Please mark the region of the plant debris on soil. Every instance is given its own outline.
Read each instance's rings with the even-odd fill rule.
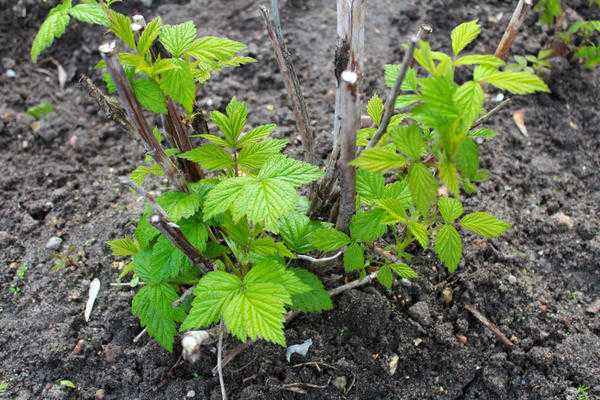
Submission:
[[[502,238],[486,242],[467,237],[464,259],[456,274],[449,274],[427,251],[412,260],[420,278],[389,291],[378,285],[350,291],[335,300],[337,308],[325,314],[300,316],[286,327],[289,344],[313,340],[306,358],[293,353],[288,364],[285,349],[262,341],[249,348],[225,368],[225,380],[231,399],[505,399],[576,400],[579,386],[588,385],[590,399],[600,395],[600,111],[600,74],[565,60],[555,60],[545,79],[553,93],[517,98],[489,123],[499,134],[493,149],[482,147],[482,163],[493,175],[465,205],[489,210],[514,225]],[[97,47],[103,39],[96,28],[75,24],[35,66],[29,62],[29,44],[52,2],[0,0],[0,37],[2,44],[0,72],[0,223],[0,378],[7,399],[220,399],[219,380],[211,374],[216,355],[208,350],[195,365],[180,361],[181,345],[169,354],[146,336],[134,345],[133,338],[142,330],[129,310],[133,289],[108,285],[117,279],[119,261],[113,258],[104,242],[133,232],[132,222],[141,212],[142,202],[118,184],[143,158],[142,146],[103,117],[77,81],[83,72],[101,82],[92,67],[98,60]],[[233,95],[249,104],[251,124],[275,122],[277,136],[289,139],[288,154],[301,155],[292,113],[258,10],[259,0],[161,2],[148,0],[118,6],[150,18],[160,13],[168,24],[193,19],[202,34],[216,34],[245,42],[258,62],[220,75],[202,89],[201,102],[207,108],[222,108]],[[514,8],[514,1],[369,0],[365,94],[384,93],[383,64],[400,62],[403,43],[420,23],[432,24],[431,45],[448,50],[450,29],[462,21],[479,18],[483,32],[473,51],[492,53]],[[281,0],[283,23],[318,135],[318,155],[324,159],[332,147],[329,139],[334,98],[333,52],[335,44],[335,2],[328,0]],[[536,54],[548,38],[531,14],[513,48],[516,54]],[[89,285],[97,277],[103,284],[88,323],[83,319]],[[489,320],[515,346],[507,347],[464,306],[470,305]],[[582,0],[568,4],[587,19],[600,19],[600,13]],[[27,111],[46,100],[54,107],[43,119],[35,120]],[[511,116],[518,109],[525,113],[528,136],[522,135]],[[239,344],[229,338],[226,350]],[[487,108],[495,106],[492,94]]]

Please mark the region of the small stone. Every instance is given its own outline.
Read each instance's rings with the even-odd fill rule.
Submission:
[[[6,77],[11,78],[15,78],[17,76],[16,72],[12,69],[7,69],[5,73]]]
[[[558,212],[551,217],[551,219],[557,223],[560,227],[565,228],[569,230],[573,229],[575,225],[572,218],[562,212]]]
[[[446,287],[447,288],[444,288],[441,295],[443,302],[447,305],[448,305],[452,302],[453,298],[453,293],[451,289]]]
[[[60,237],[59,237],[53,236],[55,237],[51,237],[46,244],[46,249],[51,250],[55,250],[59,249],[63,241]]]
[[[334,379],[333,384],[339,390],[344,393],[346,392],[347,382],[347,378],[344,376],[339,376]]]
[[[514,275],[509,274],[507,277],[507,279],[509,283],[514,285],[515,284],[516,284],[518,280],[517,279]]]
[[[195,391],[193,390],[189,390],[186,395],[187,398],[194,398],[196,395]]]
[[[391,376],[392,376],[396,373],[399,361],[399,356],[394,353],[389,357],[388,362],[388,371]]]
[[[597,298],[591,303],[589,307],[587,307],[586,311],[591,314],[597,314],[600,310],[600,298]]]
[[[458,342],[464,345],[466,345],[468,341],[467,337],[463,335],[456,335],[456,338]]]
[[[432,325],[432,320],[429,308],[427,303],[423,301],[416,303],[408,309],[408,314],[414,319],[422,325],[427,327]]]
[[[7,69],[14,68],[16,64],[15,60],[7,57],[3,57],[2,60],[2,64],[3,68]]]
[[[420,338],[417,338],[413,340],[414,345],[417,347],[424,341]]]
[[[98,389],[95,393],[95,400],[104,400],[106,396],[105,391],[104,389]]]
[[[73,354],[80,354],[83,350],[84,349],[85,343],[84,339],[80,339],[72,351]]]

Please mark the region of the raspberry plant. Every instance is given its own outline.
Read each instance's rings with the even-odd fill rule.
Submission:
[[[411,252],[432,247],[439,260],[453,273],[462,258],[463,241],[460,230],[488,238],[500,237],[511,225],[485,211],[465,212],[461,200],[463,193],[471,193],[491,174],[480,166],[480,146],[497,136],[495,132],[481,126],[487,86],[517,94],[549,91],[544,82],[530,72],[506,70],[504,61],[492,55],[463,53],[481,32],[477,21],[464,22],[451,32],[452,54],[432,50],[427,40],[414,39],[405,64],[385,66],[385,83],[391,88],[400,88],[405,94],[392,96],[388,108],[377,94],[368,101],[367,110],[373,127],[347,130],[357,138],[349,143],[356,149],[364,148],[350,163],[338,162],[340,169],[356,171],[356,179],[339,183],[340,190],[356,194],[349,225],[334,227],[335,212],[324,215],[315,204],[316,187],[336,173],[283,155],[287,140],[269,138],[276,126],[270,123],[252,127],[247,124],[248,110],[244,103],[233,97],[223,112],[215,109],[208,114],[213,130],[196,104],[197,87],[224,68],[237,67],[255,60],[239,54],[246,46],[226,38],[199,37],[192,21],[174,25],[164,24],[158,16],[147,24],[138,16],[130,18],[113,10],[111,1],[74,4],[66,0],[50,11],[33,43],[31,54],[33,61],[64,32],[71,18],[106,27],[119,41],[123,51],[117,52],[114,42],[101,45],[102,60],[98,63],[109,94],[117,93],[119,103],[93,89],[93,93],[123,126],[141,137],[147,149],[146,161],[132,172],[130,185],[147,200],[133,236],[108,242],[115,256],[132,257],[122,276],[133,274],[133,281],[143,283],[133,299],[132,310],[148,333],[170,352],[177,332],[210,327],[222,321],[227,331],[243,342],[260,338],[285,346],[284,323],[287,311],[319,312],[333,307],[330,295],[341,292],[340,287],[327,292],[316,273],[300,267],[299,259],[314,260],[304,254],[342,251],[344,272],[360,276],[354,287],[376,277],[387,289],[392,286],[394,274],[404,279],[417,276],[410,266]],[[167,177],[172,187],[155,198],[140,187],[152,175]],[[345,70],[337,77],[352,86],[362,78],[360,73]],[[141,110],[159,115],[162,125],[150,128]],[[471,79],[457,82],[454,74],[458,68],[472,69]],[[333,212],[338,207],[332,191],[326,209]],[[194,287],[191,304],[180,297]],[[192,138],[201,142],[194,148]]]

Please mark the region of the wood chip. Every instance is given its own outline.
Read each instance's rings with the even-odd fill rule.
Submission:
[[[525,114],[524,110],[518,110],[513,113],[513,119],[518,128],[522,134],[526,137],[528,137],[528,131],[525,124]]]

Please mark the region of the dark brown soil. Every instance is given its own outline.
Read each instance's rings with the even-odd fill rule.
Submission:
[[[466,257],[458,272],[450,277],[428,251],[414,259],[420,278],[409,288],[400,286],[389,292],[377,285],[348,293],[337,299],[335,311],[296,319],[286,331],[290,345],[312,338],[314,344],[305,358],[295,355],[288,365],[283,348],[263,343],[253,346],[226,368],[225,379],[232,399],[537,399],[542,400],[577,399],[577,386],[588,385],[592,396],[600,396],[600,317],[586,310],[600,298],[600,78],[599,72],[588,72],[568,61],[559,61],[547,78],[553,94],[524,97],[495,117],[491,125],[500,133],[498,139],[483,149],[483,164],[494,174],[466,204],[471,209],[487,209],[515,224],[503,238],[489,242],[467,237]],[[80,73],[94,74],[91,68],[98,58],[94,50],[102,39],[99,30],[74,25],[37,66],[29,64],[28,47],[49,5],[36,0],[0,1],[0,75],[0,382],[9,383],[4,399],[92,399],[100,388],[108,399],[219,399],[218,381],[209,373],[216,359],[210,352],[196,365],[177,364],[180,346],[171,355],[146,338],[134,345],[131,340],[141,330],[129,310],[133,291],[108,286],[118,275],[104,241],[129,233],[142,204],[118,185],[118,178],[127,175],[142,158],[142,148],[98,114],[96,106],[76,84]],[[258,0],[192,0],[189,4],[167,3],[148,9],[137,3],[128,3],[128,9],[177,23],[192,17],[202,33],[217,34],[244,41],[259,62],[217,77],[202,92],[202,102],[219,109],[234,95],[249,103],[252,123],[273,121],[280,126],[277,135],[291,139],[290,154],[298,153],[292,116],[257,10]],[[431,42],[447,50],[449,29],[467,19],[479,18],[484,30],[476,50],[492,52],[512,10],[514,1],[426,1],[370,0],[367,57],[367,94],[383,92],[382,65],[401,59],[401,44],[420,22],[430,22],[436,29]],[[320,140],[320,156],[326,156],[334,100],[332,62],[335,13],[333,0],[282,1],[282,17],[293,48]],[[44,247],[52,235],[64,239],[60,252],[71,246],[85,253],[76,266],[52,272],[53,252]],[[535,53],[546,38],[531,15],[515,49],[520,52]],[[473,304],[517,344],[510,351],[464,309],[464,304]],[[96,276],[103,284],[89,324],[82,317],[89,283]],[[44,99],[53,101],[56,111],[38,125],[23,111]],[[523,108],[530,136],[524,137],[514,125],[510,113]],[[49,56],[62,63],[69,77],[64,91],[58,88],[56,69]],[[571,5],[585,18],[600,17],[579,0]],[[451,289],[453,300],[446,306],[440,296],[443,288]],[[15,273],[23,262],[30,266],[23,281]],[[397,372],[391,377],[388,362],[398,356]],[[67,378],[78,386],[74,391],[57,384]],[[557,213],[564,213],[572,220],[560,223]],[[9,67],[17,73],[14,79],[5,74]],[[307,392],[303,395],[292,392],[293,387]]]

